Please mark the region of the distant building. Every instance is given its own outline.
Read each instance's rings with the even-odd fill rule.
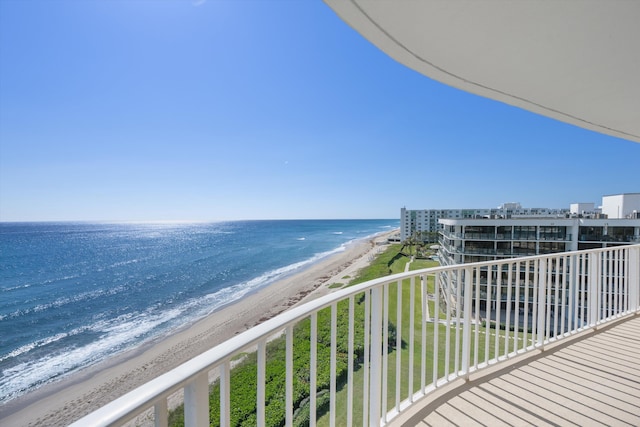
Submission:
[[[574,203],[570,205],[570,212],[572,216],[576,216],[581,217],[589,216],[589,217],[602,215],[602,211],[601,208],[596,208],[594,203]]]
[[[498,215],[474,218],[439,218],[440,232],[440,259],[443,264],[454,264],[495,260],[506,258],[599,248],[630,244],[640,243],[640,193],[603,196],[602,210],[597,209],[593,203],[573,203],[569,211],[556,209],[536,210],[537,215],[528,214],[526,209],[513,210],[511,215]]]
[[[629,244],[640,243],[640,219],[602,219],[580,218],[512,218],[510,219],[440,219],[443,229],[440,234],[440,258],[442,263],[446,265],[494,260],[533,255],[537,255],[587,249],[600,248]]]
[[[578,250],[613,247],[640,243],[640,218],[636,215],[639,211],[640,193],[603,196],[602,211],[590,203],[574,203],[565,215],[531,216],[524,215],[500,216],[481,218],[442,218],[438,220],[441,227],[438,256],[441,264],[448,265],[516,258],[520,257],[567,252]],[[537,270],[531,266],[521,270],[519,266],[516,271],[495,270],[488,267],[481,267],[477,278],[472,285],[472,300],[479,305],[481,311],[486,310],[487,294],[493,302],[491,310],[504,313],[517,307],[517,298],[530,304],[535,300],[535,283],[531,281]],[[549,263],[554,274],[551,285],[556,291],[556,296],[568,289],[571,278],[566,274],[567,264],[566,258],[559,258]],[[569,329],[574,321],[585,322],[583,318],[570,316],[559,321]],[[583,290],[580,295],[580,308],[589,304],[590,294]],[[577,274],[585,284],[588,271],[578,270]],[[570,304],[570,298],[562,297],[562,304]],[[532,320],[532,312],[519,314]],[[447,283],[455,289],[456,278]],[[456,306],[462,301],[453,299],[449,301]],[[614,259],[603,260],[611,267]],[[603,293],[601,298],[610,298]]]
[[[605,247],[623,244],[640,243],[640,193],[626,193],[603,196],[601,208],[592,203],[572,203],[569,209],[539,208],[523,208],[518,202],[508,202],[496,208],[446,209],[432,209],[412,210],[401,207],[400,230],[400,240],[404,241],[411,237],[426,241],[439,241],[441,245],[440,252],[441,261],[448,264],[494,260],[504,258]]]
[[[422,238],[430,233],[436,234],[443,230],[443,225],[438,222],[442,219],[480,219],[524,217],[536,218],[545,217],[567,217],[571,212],[567,209],[531,208],[522,208],[520,203],[510,202],[503,205],[497,208],[492,208],[480,209],[476,208],[470,209],[434,209],[412,210],[401,208],[400,229],[400,238],[402,242],[412,236]]]
[[[622,194],[610,195],[603,196],[602,203],[602,213],[609,218],[640,218],[640,193],[626,193]]]

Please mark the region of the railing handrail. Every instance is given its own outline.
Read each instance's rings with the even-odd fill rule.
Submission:
[[[203,374],[223,364],[233,356],[255,345],[269,337],[279,334],[287,328],[332,305],[363,292],[379,288],[392,283],[398,283],[406,279],[455,271],[471,271],[479,268],[547,260],[563,256],[593,255],[614,250],[627,250],[632,247],[640,250],[640,245],[630,245],[622,247],[591,249],[587,250],[521,257],[464,264],[445,265],[400,273],[368,281],[339,290],[288,310],[239,334],[193,358],[174,369],[148,382],[81,419],[73,425],[111,425],[125,421],[135,414],[154,404],[159,399],[166,397]]]

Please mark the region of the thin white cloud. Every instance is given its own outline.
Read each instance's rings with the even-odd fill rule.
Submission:
[[[197,7],[202,5],[207,1],[205,0],[196,0],[192,2],[193,6]]]

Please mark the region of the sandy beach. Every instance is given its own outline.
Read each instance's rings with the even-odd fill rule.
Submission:
[[[0,407],[0,424],[5,427],[16,426],[65,426],[144,383],[176,367],[190,359],[261,322],[273,317],[293,306],[321,296],[331,292],[329,284],[349,282],[344,276],[353,277],[357,271],[366,266],[382,248],[377,243],[386,241],[394,231],[379,236],[371,240],[352,243],[344,251],[326,258],[304,270],[268,286],[229,305],[188,327],[162,339],[115,357],[70,376],[56,383],[47,385],[31,393],[16,399]]]

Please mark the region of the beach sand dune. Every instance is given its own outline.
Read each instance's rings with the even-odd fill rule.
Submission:
[[[0,407],[0,425],[5,427],[18,426],[65,426],[122,395],[234,336],[296,305],[331,292],[328,284],[348,282],[345,276],[353,276],[371,260],[381,249],[377,242],[385,242],[391,232],[370,240],[350,244],[344,251],[326,258],[304,270],[245,297],[239,301],[224,307],[194,324],[165,338],[120,355],[23,396]]]

